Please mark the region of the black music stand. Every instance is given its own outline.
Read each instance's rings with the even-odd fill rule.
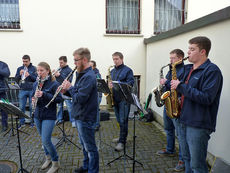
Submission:
[[[140,103],[136,95],[132,93],[131,92],[131,86],[128,85],[124,83],[122,83],[118,81],[113,81],[113,85],[114,89],[120,92],[120,95],[122,99],[130,104],[132,104],[137,107],[139,111],[142,111],[142,109],[140,105]],[[126,154],[126,143],[124,143],[124,151],[123,155],[120,156],[116,158],[108,163],[106,164],[109,165],[113,162],[120,159],[124,158],[125,161],[127,157],[129,160],[133,160],[133,172],[135,172],[135,164],[136,162],[140,164],[143,168],[143,164],[135,159],[135,137],[136,139],[135,130],[135,118],[137,114],[138,116],[138,111],[136,111],[134,112],[133,121],[134,119],[133,128],[133,157],[130,156]]]
[[[31,118],[24,113],[17,107],[11,103],[7,103],[6,101],[0,100],[0,108],[6,112],[6,113],[16,116],[16,127],[17,133],[18,145],[20,164],[20,168],[17,173],[21,172],[22,173],[29,173],[29,171],[27,171],[27,170],[23,168],[21,152],[20,138],[19,135],[18,122],[19,118],[26,118],[30,119]]]
[[[9,81],[5,81],[8,88],[5,89],[6,93],[6,96],[10,103],[14,104],[15,106],[19,106],[18,96],[20,88],[18,84],[13,80]],[[15,136],[14,130],[18,130],[14,127],[13,122],[13,117],[11,114],[11,128],[3,135],[4,137],[9,133],[8,139],[6,143],[6,145],[7,145],[11,136]],[[29,134],[21,130],[19,130],[19,132],[29,135]]]
[[[64,142],[68,142],[75,146],[76,147],[81,150],[81,148],[70,140],[68,137],[70,137],[73,135],[67,135],[65,132],[65,128],[64,123],[65,125],[64,115],[62,121],[61,125],[62,123],[62,129],[57,123],[57,126],[60,130],[62,132],[62,136],[59,140],[55,146],[57,148],[61,146]],[[71,98],[64,95],[62,95],[63,100],[69,100],[71,99]],[[62,108],[62,116],[63,114],[63,109],[64,101],[63,101]]]
[[[111,93],[110,89],[109,89],[107,84],[104,79],[97,79],[97,88],[98,92],[109,94],[111,94]],[[100,150],[101,146],[101,144],[104,144],[111,147],[112,148],[113,148],[112,146],[108,144],[101,140],[101,132],[99,127],[99,137],[98,150]],[[100,117],[100,114],[99,115]]]

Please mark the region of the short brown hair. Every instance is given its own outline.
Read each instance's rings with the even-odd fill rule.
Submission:
[[[58,59],[60,60],[64,60],[62,61],[67,62],[67,57],[66,56],[62,56]]]
[[[199,37],[195,37],[189,40],[189,44],[197,44],[197,46],[198,46],[200,50],[205,49],[206,51],[206,55],[207,57],[211,48],[211,43],[210,39],[204,36],[197,36]]]
[[[178,57],[183,58],[184,56],[184,52],[180,49],[175,49],[171,51],[170,54],[176,54]]]
[[[76,50],[75,50],[73,54],[74,57],[76,54],[80,56],[81,58],[85,58],[83,57],[87,58],[88,62],[89,60],[90,62],[91,56],[90,52],[88,48],[80,48]]]
[[[96,62],[93,60],[89,61],[92,63],[93,63],[93,67],[96,67]]]
[[[28,59],[30,62],[30,56],[29,55],[25,55],[21,58],[24,59]]]
[[[120,52],[116,52],[111,55],[113,56],[119,56],[121,60],[122,58],[123,60],[123,54]]]

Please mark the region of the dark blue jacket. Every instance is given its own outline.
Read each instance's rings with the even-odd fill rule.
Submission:
[[[125,65],[123,64],[119,65],[121,66],[116,67],[111,70],[111,75],[112,81],[117,81],[127,84],[131,86],[133,86],[134,82],[134,78],[132,69],[131,69]],[[115,104],[116,104],[122,101],[122,97],[120,97],[122,93],[121,94],[119,90],[115,90],[113,87],[113,97]]]
[[[42,97],[39,98],[37,104],[34,117],[39,119],[40,120],[56,120],[56,114],[57,106],[56,108],[57,103],[58,103],[62,102],[62,98],[60,92],[58,95],[54,101],[54,102],[51,103],[48,108],[45,107],[48,102],[52,99],[59,85],[57,81],[51,81],[51,78],[48,79],[48,80],[44,82],[44,84],[42,88],[43,93]],[[34,96],[35,91],[37,87],[38,82],[35,82],[33,86],[33,90],[32,95]]]
[[[56,79],[60,85],[61,85],[63,81],[64,81],[70,72],[72,72],[72,70],[67,64],[65,67],[61,68],[60,75],[61,76],[56,77]],[[72,75],[69,80],[71,83],[72,81],[72,77],[73,79]]]
[[[20,83],[20,88],[23,90],[32,90],[33,88],[33,84],[36,80],[37,76],[36,69],[36,67],[32,65],[32,63],[30,63],[30,65],[28,67],[28,73],[30,74],[29,76],[25,78],[25,83]],[[16,81],[20,81],[21,79],[20,71],[24,69],[24,66],[21,66],[17,68],[17,71],[15,76],[16,80]]]
[[[10,76],[10,72],[9,68],[7,64],[1,61],[0,62],[0,94],[1,94],[5,95],[5,91],[4,89],[8,88],[6,85],[5,79],[9,77]]]
[[[77,120],[80,120],[86,122],[90,121],[91,122],[96,122],[97,111],[98,107],[98,97],[97,90],[96,77],[94,72],[91,67],[90,67],[79,73],[77,73],[76,81],[73,87],[71,87],[68,91],[72,98],[73,107],[71,112],[73,117]]]
[[[185,75],[181,83],[177,86],[177,91],[184,95],[184,101],[183,106],[181,111],[180,122],[185,124],[189,126],[206,129],[213,131],[215,131],[217,114],[218,110],[220,97],[223,83],[223,79],[222,74],[219,68],[208,59],[208,60],[199,67],[193,71],[189,80],[188,84],[184,83],[190,71],[193,66],[193,64],[185,65]]]
[[[93,70],[96,76],[96,79],[101,79],[101,75],[98,69],[96,68],[94,69]],[[98,96],[101,98],[102,97],[102,93],[100,92],[98,92]]]
[[[166,76],[167,81],[165,83],[165,91],[170,91],[171,89],[171,83],[170,85],[172,78],[172,70],[171,72],[172,67],[170,65],[170,70],[168,72]],[[184,64],[182,61],[182,63],[177,65],[176,67],[177,79],[180,80],[183,78],[184,74]]]

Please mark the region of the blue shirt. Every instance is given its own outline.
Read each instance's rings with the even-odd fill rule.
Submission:
[[[25,78],[25,82],[24,83],[20,83],[20,88],[23,90],[32,90],[33,88],[33,84],[36,80],[37,76],[36,69],[36,67],[32,65],[32,63],[30,63],[30,65],[26,68],[28,68],[28,73],[30,74],[29,76]],[[16,80],[16,81],[20,81],[21,79],[20,71],[24,69],[24,66],[21,66],[17,68],[17,71],[15,76]]]
[[[56,77],[56,79],[60,85],[61,85],[63,81],[64,81],[69,74],[70,72],[71,74],[72,70],[67,64],[65,67],[61,68],[60,75],[61,76]],[[71,76],[69,80],[71,83],[72,81],[73,76]]]
[[[134,82],[134,78],[132,69],[123,64],[122,64],[117,67],[113,68],[111,71],[111,77],[113,81],[117,81],[127,84],[131,86],[133,86]],[[119,90],[115,90],[113,87],[113,97],[115,104],[116,104],[122,101],[122,99],[121,94]]]
[[[6,85],[5,79],[9,77],[10,76],[10,72],[9,68],[7,64],[1,61],[0,62],[0,94],[5,94],[5,89],[8,88]]]
[[[57,81],[52,81],[50,77],[48,80],[44,82],[42,89],[43,93],[42,97],[38,98],[37,106],[36,108],[34,117],[39,119],[40,120],[56,120],[56,117],[57,103],[59,103],[63,100],[62,99],[60,92],[57,97],[55,99],[49,106],[48,108],[45,107],[50,101],[53,97],[59,85]],[[38,84],[38,82],[35,82],[33,86],[32,96],[33,94],[33,97]]]
[[[72,113],[72,117],[76,120],[80,120],[86,122],[90,121],[91,122],[96,122],[97,111],[98,107],[98,99],[96,77],[94,72],[91,67],[88,67],[88,68],[81,72],[77,74],[76,80],[74,86],[70,87],[68,91],[72,98],[72,101],[73,105],[71,113]]]
[[[177,90],[180,93],[184,95],[184,99],[183,106],[181,112],[180,118],[180,122],[193,127],[199,128],[208,129],[212,131],[215,131],[217,115],[222,87],[223,83],[223,79],[222,74],[218,66],[213,64],[209,59],[199,67],[192,72],[188,84],[184,83],[190,71],[193,66],[193,64],[185,65],[185,74],[180,84],[178,85]]]

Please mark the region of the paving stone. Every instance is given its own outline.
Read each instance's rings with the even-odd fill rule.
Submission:
[[[135,159],[143,164],[143,168],[135,161],[135,172],[140,173],[163,173],[172,172],[172,168],[174,168],[178,161],[178,154],[174,157],[165,157],[157,156],[156,152],[166,146],[166,137],[164,132],[157,123],[147,123],[136,120],[136,132]],[[113,173],[128,172],[126,173],[132,172],[133,166],[133,160],[121,159],[115,161],[108,166],[107,163],[124,154],[123,152],[117,152],[113,149],[116,144],[112,143],[112,139],[119,136],[119,127],[113,114],[110,120],[101,122],[101,129],[100,127],[101,138],[99,156],[100,173]],[[45,156],[43,151],[40,137],[37,132],[35,127],[26,126],[19,129],[31,135],[20,133],[20,138],[23,166],[25,169],[32,173],[44,173],[48,170],[41,171],[40,167],[45,160]],[[83,157],[82,151],[65,141],[57,150],[62,168],[57,173],[67,173],[74,172],[74,168],[81,166]],[[20,168],[19,155],[17,145],[17,136],[7,136],[3,137],[4,133],[0,133],[0,160],[8,160],[16,162]],[[126,148],[126,154],[133,158],[133,120],[129,120],[129,131]],[[72,142],[81,147],[80,145],[76,128],[72,128],[70,122],[65,122],[65,131],[67,135],[73,135],[69,137]],[[53,138],[59,140],[62,134],[59,128],[55,127],[53,134]],[[95,133],[97,144],[99,143],[99,132]],[[9,140],[8,144],[6,145],[8,138]]]

